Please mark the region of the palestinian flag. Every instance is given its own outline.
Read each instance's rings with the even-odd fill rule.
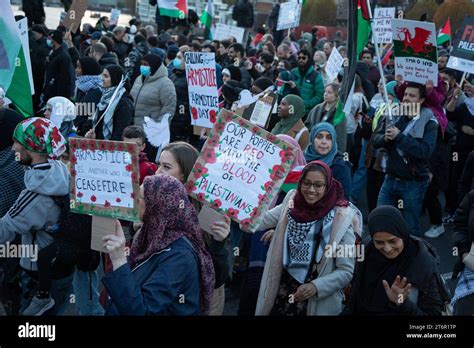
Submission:
[[[169,17],[182,19],[187,16],[187,0],[158,0],[158,5],[161,16],[165,16]]]
[[[451,41],[451,33],[450,18],[448,17],[445,23],[445,24],[439,33],[437,37],[437,45],[441,45],[449,41]]]
[[[208,39],[212,40],[213,38],[213,32],[215,28],[214,21],[214,13],[213,0],[208,0],[207,6],[200,18],[200,21],[204,24],[205,28],[205,35],[206,39]]]
[[[371,25],[370,23],[371,15],[368,3],[368,0],[358,0],[358,4],[356,8],[354,0],[349,2],[348,38],[348,50],[349,68],[345,69],[344,76],[342,83],[340,97],[333,122],[333,126],[340,124],[346,118],[345,114],[351,107],[355,78],[357,62],[360,54],[364,49],[368,42],[371,31]]]
[[[33,115],[33,110],[31,89],[26,61],[21,40],[10,3],[7,1],[0,1],[0,13],[3,13],[0,17],[0,85],[4,90],[7,98],[10,99],[20,113],[25,117]]]
[[[304,166],[298,166],[300,167],[296,167],[292,170],[288,174],[283,184],[280,189],[282,191],[286,193],[294,189],[297,189],[298,182],[302,174],[302,169],[303,171]]]

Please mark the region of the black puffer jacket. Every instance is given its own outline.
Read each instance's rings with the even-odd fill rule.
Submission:
[[[83,136],[92,128],[92,121],[88,119],[93,115],[88,112],[93,110],[89,107],[94,105],[94,111],[101,98],[102,94],[99,88],[95,88],[85,92],[78,89],[76,95],[76,105],[81,105],[77,109],[77,114],[74,123],[77,129],[78,135]]]

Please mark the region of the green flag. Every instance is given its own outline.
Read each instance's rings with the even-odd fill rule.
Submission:
[[[25,55],[22,46],[20,37],[11,6],[7,0],[0,2],[0,13],[3,13],[0,17],[0,85],[5,91],[6,97],[10,99],[17,109],[25,116],[33,116],[33,111],[31,91]]]
[[[202,14],[200,18],[200,21],[204,24],[205,28],[205,33],[206,39],[210,39],[211,40],[213,39],[214,23],[214,13],[213,2],[212,0],[208,0],[208,2],[206,8]]]

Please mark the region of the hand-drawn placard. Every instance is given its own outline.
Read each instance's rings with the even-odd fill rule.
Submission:
[[[72,166],[71,171],[70,196],[71,211],[78,213],[135,221],[139,221],[138,212],[139,176],[138,157],[138,148],[136,143],[121,142],[79,138],[70,138],[70,145],[71,152],[70,161]]]
[[[191,116],[191,124],[193,125],[210,128],[214,125],[219,108],[215,55],[214,53],[196,52],[185,52],[186,71],[186,75],[188,87],[188,93]]]
[[[391,43],[393,36],[392,32],[391,21],[395,16],[395,7],[376,7],[375,9],[373,23],[372,27],[373,29],[373,34],[377,39],[377,44]]]
[[[302,3],[299,1],[289,1],[280,5],[280,9],[279,14],[277,25],[277,30],[282,30],[287,29],[294,28],[299,26],[302,8]]]
[[[436,39],[436,32],[434,23],[423,22],[408,20],[392,19],[393,43],[393,50],[395,58],[395,74],[402,76],[404,80],[423,84],[431,80],[436,88],[437,87],[438,77],[437,52]]]
[[[270,203],[278,191],[289,171],[296,154],[296,149],[292,146],[270,133],[227,110],[222,110],[215,124],[185,185],[191,197],[209,205],[216,210],[225,214],[235,221],[240,223],[248,231],[255,231],[259,223],[262,213],[266,211]]]

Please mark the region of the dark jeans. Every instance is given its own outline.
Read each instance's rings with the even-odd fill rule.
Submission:
[[[438,196],[439,192],[438,185],[432,182],[427,188],[424,200],[424,206],[427,210],[429,215],[431,225],[442,225],[442,208]]]
[[[464,169],[469,153],[467,152],[458,152],[458,156],[457,161],[453,161],[451,152],[450,157],[451,155],[450,162],[451,167],[450,170],[449,184],[446,194],[446,210],[450,213],[454,213],[460,203],[459,198],[457,194],[458,183]]]
[[[367,168],[367,197],[369,213],[377,207],[377,202],[380,191],[385,177],[385,173],[380,171],[375,170],[371,168]]]
[[[416,236],[421,236],[421,232],[419,228],[419,221],[424,197],[428,184],[428,180],[423,181],[407,180],[395,178],[391,176],[386,175],[378,197],[377,206],[386,205],[391,205],[400,209],[408,226],[410,234]]]

